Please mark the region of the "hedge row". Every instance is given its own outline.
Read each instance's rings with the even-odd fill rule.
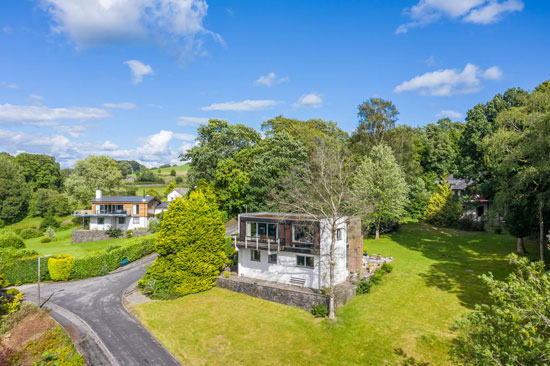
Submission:
[[[105,250],[100,251],[81,258],[75,258],[69,279],[81,279],[104,275],[120,266],[121,261],[125,258],[130,262],[134,261],[152,253],[155,248],[153,239],[143,239],[124,247],[114,249],[108,252]],[[37,281],[37,257],[19,259],[12,263],[1,268],[0,270],[4,275],[6,281],[11,285],[20,285],[28,283],[33,283]],[[49,281],[51,278],[48,269],[48,257],[41,259],[41,281]]]

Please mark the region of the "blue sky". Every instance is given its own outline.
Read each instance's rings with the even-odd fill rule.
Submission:
[[[53,154],[65,167],[90,154],[106,154],[119,159],[136,159],[150,166],[178,162],[178,154],[193,146],[198,124],[210,118],[218,118],[259,128],[262,122],[278,115],[300,119],[319,118],[336,121],[344,130],[351,132],[357,125],[357,106],[372,96],[393,100],[401,114],[398,123],[414,126],[424,125],[445,116],[461,121],[469,108],[510,87],[518,86],[529,90],[550,77],[550,1],[508,0],[314,1],[104,0],[2,0],[0,9],[0,151]]]

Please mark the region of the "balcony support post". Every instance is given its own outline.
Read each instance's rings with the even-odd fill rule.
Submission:
[[[268,237],[268,255],[270,255],[271,254],[270,249],[270,240]]]
[[[247,242],[248,238],[249,237],[245,236],[245,248],[247,248]]]
[[[260,249],[258,248],[259,244],[259,238],[260,237],[256,236],[256,250]]]
[[[280,238],[278,238],[277,241],[277,252],[281,251],[280,250]]]

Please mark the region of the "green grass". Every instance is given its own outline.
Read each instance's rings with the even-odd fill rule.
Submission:
[[[37,228],[41,225],[40,224],[43,219],[42,217],[26,217],[26,218],[16,223],[8,225],[6,225],[6,228],[14,230],[16,229],[33,228]],[[73,217],[72,215],[67,215],[69,216],[60,217],[56,217],[56,218],[59,222],[70,221],[71,221]]]
[[[407,355],[431,365],[449,365],[447,351],[453,336],[449,330],[449,324],[461,314],[471,309],[486,298],[486,289],[477,275],[491,271],[497,278],[504,278],[511,268],[504,257],[515,250],[515,240],[509,236],[481,233],[473,233],[434,228],[419,224],[408,224],[398,233],[382,237],[379,241],[366,240],[365,244],[369,252],[395,257],[394,270],[381,285],[375,286],[370,294],[355,297],[337,312],[338,319],[335,323],[315,318],[306,311],[228,291],[220,288],[170,301],[155,301],[136,306],[135,310],[146,325],[170,350],[182,363],[190,365],[207,365],[212,364],[235,365],[389,365],[401,364],[403,358],[395,353],[397,348],[402,348]]]
[[[159,169],[152,169],[153,172],[162,176],[170,175],[171,170],[175,170],[176,172],[176,176],[186,176],[189,169],[189,165],[187,164],[186,164],[174,167],[160,168],[161,173],[157,173]],[[134,177],[136,176],[135,172],[134,174],[133,174],[128,175]]]
[[[91,242],[71,244],[71,235],[72,229],[68,229],[70,230],[56,231],[57,239],[58,240],[47,243],[41,243],[40,241],[44,236],[25,240],[26,248],[37,251],[40,255],[52,254],[50,255],[69,254],[77,258],[98,250],[105,249],[107,246],[115,244],[123,246],[128,245],[136,239],[118,238]]]

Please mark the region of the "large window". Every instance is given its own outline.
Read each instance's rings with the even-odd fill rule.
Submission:
[[[121,225],[125,224],[125,217],[119,217],[118,220],[118,224],[122,224]]]
[[[133,214],[135,215],[139,215],[139,206],[138,204],[134,204],[133,207]]]
[[[314,236],[314,230],[313,226],[307,225],[294,225],[292,226],[293,238],[293,242],[308,244],[313,244]]]
[[[139,224],[140,222],[140,218],[138,217],[134,217],[133,220],[133,224]]]
[[[261,260],[261,254],[260,250],[251,250],[251,261],[255,261],[260,262]]]
[[[104,218],[98,218],[97,220],[97,224],[99,225],[103,225],[104,223]]]
[[[297,266],[302,267],[314,268],[314,257],[306,256],[302,256],[298,255],[297,258]]]
[[[271,223],[267,223],[247,222],[246,233],[247,237],[253,238],[258,237],[261,239],[278,239],[278,225]]]

